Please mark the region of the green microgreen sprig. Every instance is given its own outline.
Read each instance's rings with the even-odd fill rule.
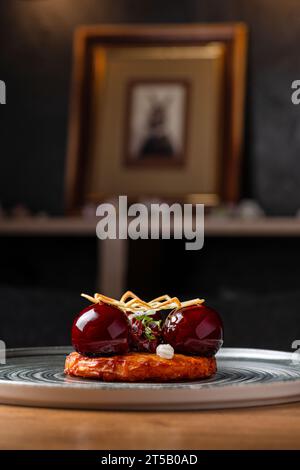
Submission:
[[[144,334],[146,338],[150,341],[155,340],[155,336],[150,325],[154,325],[158,327],[160,330],[162,320],[153,320],[152,316],[148,315],[146,314],[148,313],[144,313],[135,317],[137,320],[141,321],[142,324],[144,328]]]

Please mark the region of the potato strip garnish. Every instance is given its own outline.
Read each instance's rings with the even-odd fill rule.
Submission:
[[[98,293],[94,293],[94,297],[86,294],[82,294],[80,295],[93,303],[98,303],[102,302],[104,303],[113,305],[125,311],[129,311],[135,313],[140,311],[145,312],[149,310],[153,310],[157,311],[161,310],[178,308],[201,304],[204,303],[204,299],[200,299],[198,298],[182,302],[176,297],[171,298],[169,295],[163,295],[152,300],[148,302],[144,301],[131,291],[126,291],[122,296],[120,300],[114,299]]]

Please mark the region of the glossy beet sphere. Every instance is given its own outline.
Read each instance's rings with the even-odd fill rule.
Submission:
[[[204,305],[187,307],[172,311],[167,318],[163,328],[163,334],[164,342],[169,344],[174,348],[175,352],[192,355],[211,356],[215,354],[222,345],[223,341],[223,327],[221,319],[216,311]]]
[[[91,356],[117,354],[123,354],[128,352],[129,348],[130,325],[126,314],[116,307],[103,303],[92,305],[81,311],[73,323],[72,332],[72,344],[76,351],[87,356]]]

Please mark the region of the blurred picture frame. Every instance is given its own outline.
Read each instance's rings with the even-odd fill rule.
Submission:
[[[73,74],[70,107],[68,150],[66,170],[66,211],[75,213],[80,207],[89,202],[98,203],[105,199],[126,193],[132,200],[154,197],[164,199],[198,202],[213,206],[221,201],[234,202],[239,198],[239,180],[243,143],[243,123],[247,38],[247,28],[243,23],[170,26],[82,26],[76,32],[74,42]]]

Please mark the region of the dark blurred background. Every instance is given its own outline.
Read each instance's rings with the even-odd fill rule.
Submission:
[[[300,5],[298,0],[184,0],[0,0],[0,78],[7,83],[7,104],[0,107],[1,128],[0,201],[3,208],[9,210],[18,204],[26,205],[33,213],[44,211],[51,215],[62,215],[64,210],[64,171],[66,151],[69,94],[72,59],[72,42],[74,30],[79,24],[122,23],[174,23],[244,21],[250,27],[246,110],[245,155],[241,185],[241,198],[255,198],[268,216],[295,216],[300,206],[300,110],[291,103],[291,82],[300,77],[300,57],[298,49],[300,34]],[[227,346],[247,346],[267,348],[289,349],[293,340],[300,337],[299,315],[300,295],[299,287],[300,271],[299,238],[225,237],[206,237],[205,248],[198,252],[186,252],[180,241],[130,241],[127,287],[147,297],[167,292],[188,298],[197,295],[203,296],[222,313],[225,325]],[[18,237],[0,236],[0,337],[10,346],[65,344],[69,342],[69,329],[74,313],[85,305],[78,296],[81,291],[93,292],[96,286],[96,239],[91,237]]]

